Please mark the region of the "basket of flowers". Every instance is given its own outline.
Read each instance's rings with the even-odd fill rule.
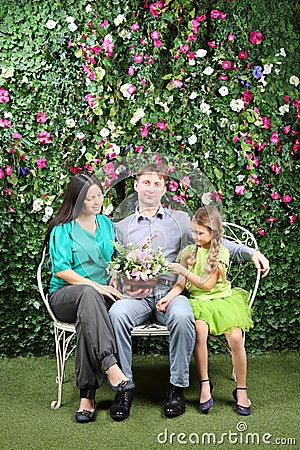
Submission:
[[[159,275],[168,272],[168,260],[165,258],[163,249],[159,247],[155,249],[150,246],[151,240],[149,239],[142,246],[132,243],[128,244],[126,247],[117,242],[113,242],[118,254],[113,257],[110,263],[110,272],[113,277],[118,279],[122,278],[125,285],[130,287],[132,290],[137,289],[151,289],[156,284]]]

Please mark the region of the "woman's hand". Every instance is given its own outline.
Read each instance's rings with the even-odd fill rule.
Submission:
[[[97,283],[93,283],[95,288],[99,293],[108,297],[113,301],[115,301],[119,299],[123,299],[124,297],[119,291],[112,286],[108,285],[101,285]]]

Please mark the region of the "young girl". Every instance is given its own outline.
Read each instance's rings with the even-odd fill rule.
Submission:
[[[196,337],[195,356],[200,382],[200,411],[207,413],[213,405],[212,393],[213,386],[208,376],[208,358],[207,343],[208,333],[215,335],[225,334],[232,353],[232,361],[236,376],[237,386],[233,392],[233,396],[236,402],[236,412],[241,415],[250,415],[250,403],[247,396],[246,387],[246,355],[243,342],[242,331],[248,331],[253,324],[248,303],[249,293],[239,288],[231,288],[231,284],[226,278],[226,271],[229,261],[229,251],[221,244],[222,234],[222,219],[216,207],[209,205],[198,209],[191,219],[191,230],[196,244],[186,247],[182,254],[181,263],[170,263],[170,270],[182,276],[173,290],[183,289],[186,284],[190,294],[190,301],[196,321]],[[157,307],[160,311],[164,311],[174,295],[171,291],[159,301]]]

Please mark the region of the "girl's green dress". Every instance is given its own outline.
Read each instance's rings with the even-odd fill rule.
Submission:
[[[187,285],[190,295],[190,301],[194,315],[196,320],[204,320],[209,326],[209,330],[210,334],[217,335],[232,331],[236,326],[244,331],[248,331],[253,325],[248,299],[249,299],[249,293],[241,288],[231,288],[230,280],[223,282],[221,276],[214,287],[208,291],[197,287],[190,283]],[[194,274],[203,276],[203,270],[209,250],[198,247],[196,262],[194,266],[189,268]],[[229,251],[223,246],[221,246],[218,255],[217,260],[223,263],[226,275],[229,262]],[[192,253],[194,246],[189,246]]]

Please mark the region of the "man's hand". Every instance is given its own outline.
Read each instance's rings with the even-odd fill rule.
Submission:
[[[152,289],[141,289],[133,290],[133,288],[132,286],[128,286],[126,285],[125,289],[125,293],[130,296],[134,298],[139,299],[143,298],[149,295],[152,291]]]
[[[262,278],[266,277],[268,274],[270,270],[269,261],[259,250],[255,250],[252,256],[252,260],[255,265],[255,267],[261,270],[262,274]]]

